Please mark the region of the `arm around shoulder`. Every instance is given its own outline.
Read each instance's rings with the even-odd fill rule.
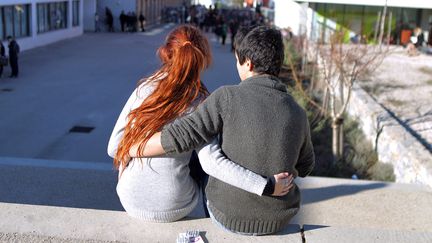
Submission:
[[[216,135],[222,131],[223,120],[226,113],[226,108],[228,100],[227,95],[223,88],[221,88],[212,93],[204,102],[200,104],[194,112],[184,117],[178,119],[171,123],[166,125],[162,131],[161,138],[161,142],[164,150],[169,154],[185,152],[191,150],[211,141]]]

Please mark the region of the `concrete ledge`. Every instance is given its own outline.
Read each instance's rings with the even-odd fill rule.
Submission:
[[[114,241],[119,242],[175,242],[178,234],[190,230],[198,229],[202,232],[201,236],[210,242],[302,242],[299,225],[292,225],[283,232],[278,235],[255,237],[248,237],[226,232],[222,230],[215,225],[208,219],[187,219],[172,223],[163,224],[159,223],[147,223],[130,217],[124,212],[120,212],[101,210],[55,207],[0,203],[0,231],[9,236],[14,235],[18,237],[17,241],[21,241],[19,237],[42,239],[51,237],[56,240],[70,241],[81,240],[101,241],[106,242]]]
[[[393,165],[396,178],[396,182],[407,183],[413,183],[425,185],[432,187],[432,155],[420,141],[413,134],[409,132],[410,127],[404,127],[387,111],[382,107],[368,94],[358,85],[355,85],[353,89],[350,104],[347,111],[351,116],[358,118],[361,127],[367,138],[377,150],[379,161]]]
[[[325,227],[313,225],[304,225],[304,235],[307,243],[308,242],[333,243],[338,242],[363,243],[368,242],[377,242],[387,243],[391,242],[406,243],[410,243],[414,242],[419,243],[425,243],[432,242],[432,232],[395,231],[391,230],[373,229],[338,227]]]
[[[289,228],[277,235],[256,237],[242,236],[226,232],[213,224],[208,218],[188,218],[177,222],[165,224],[147,223],[130,217],[123,211],[115,191],[117,174],[109,170],[110,164],[90,163],[78,164],[68,161],[51,161],[23,159],[0,158],[0,169],[2,173],[0,180],[0,241],[13,242],[113,242],[174,242],[179,233],[189,230],[200,230],[208,242],[299,242],[303,241],[300,229],[304,226],[306,243],[311,236],[311,242],[355,242],[359,237],[367,242],[394,237],[420,242],[424,239],[428,240],[432,231],[432,188],[416,185],[315,177],[297,178],[296,182],[302,193],[302,206],[299,213],[292,221]]]

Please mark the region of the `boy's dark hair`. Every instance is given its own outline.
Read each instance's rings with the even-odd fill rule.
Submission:
[[[284,59],[284,47],[280,31],[275,29],[264,26],[258,26],[246,32],[248,29],[239,30],[238,34],[235,39],[235,51],[238,57],[239,63],[242,64],[248,59],[253,63],[253,71],[257,73],[263,73],[278,76]]]
[[[237,31],[234,40],[234,49],[236,50],[240,45],[244,38],[250,31],[256,27],[258,27],[255,25],[253,26],[241,26]]]

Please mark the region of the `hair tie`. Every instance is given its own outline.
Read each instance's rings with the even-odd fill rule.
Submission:
[[[192,45],[193,44],[189,41],[185,41],[182,46],[184,46],[188,44]]]

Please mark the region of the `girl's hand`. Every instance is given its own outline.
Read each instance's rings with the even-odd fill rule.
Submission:
[[[294,186],[293,181],[293,176],[286,172],[282,172],[284,173],[281,173],[274,175],[275,180],[274,191],[272,195],[273,196],[282,196],[286,195],[293,186]]]

